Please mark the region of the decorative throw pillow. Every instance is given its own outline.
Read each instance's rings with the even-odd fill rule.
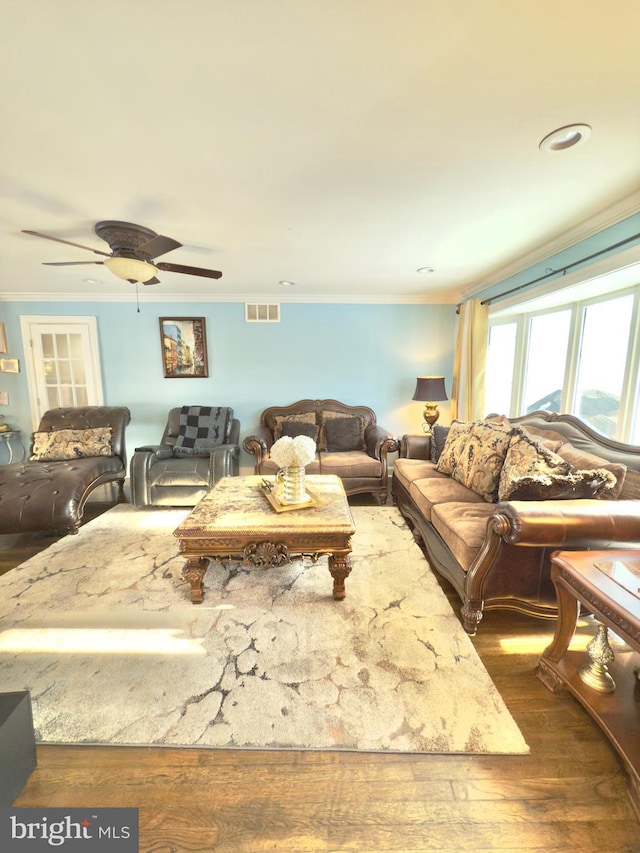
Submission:
[[[469,435],[451,476],[456,480],[482,497],[485,501],[492,502],[497,501],[500,476],[513,431],[512,427],[496,422],[478,421],[472,423]]]
[[[449,427],[435,424],[432,428],[431,433],[430,452],[430,456],[432,463],[437,464],[441,455],[443,449],[449,432]]]
[[[306,436],[311,438],[317,443],[319,428],[315,423],[309,423],[285,420],[279,426],[279,437],[288,437],[295,438],[299,436]]]
[[[508,500],[531,500],[597,498],[601,496],[602,491],[614,487],[616,481],[614,475],[603,469],[594,470],[577,470],[566,473],[548,473],[536,475],[532,474],[524,476],[513,482],[509,495]]]
[[[328,419],[325,424],[326,448],[328,452],[356,451],[360,451],[364,449],[364,426],[361,418],[357,417],[340,417]]]
[[[313,411],[299,413],[286,415],[275,416],[273,420],[273,432],[274,442],[278,440],[283,435],[282,428],[283,423],[293,424],[294,423],[302,423],[316,425],[316,413]]]
[[[224,444],[227,440],[233,416],[233,409],[228,407],[198,406],[183,406],[179,418],[179,431],[174,448],[174,456],[206,456],[215,447]]]
[[[454,420],[451,425],[441,453],[436,466],[437,471],[444,474],[452,475],[459,459],[463,455],[464,449],[471,432],[471,423],[462,422]]]
[[[318,450],[323,451],[327,451],[326,425],[329,420],[336,419],[352,418],[356,420],[361,424],[363,436],[363,444],[359,449],[364,449],[364,437],[365,421],[361,416],[333,410],[323,410],[321,415],[320,426],[320,431],[318,445]]]
[[[571,473],[572,465],[552,451],[548,450],[519,427],[514,426],[500,477],[498,492],[498,500],[510,500],[519,487],[521,481],[535,479],[546,476],[565,475]]]
[[[52,431],[34,432],[33,437],[33,443],[30,461],[57,461],[93,457],[108,457],[113,455],[112,442],[112,431],[111,426],[85,429],[64,429]]]
[[[614,476],[616,481],[611,488],[600,491],[596,497],[607,499],[618,499],[622,492],[628,467],[624,464],[611,462],[605,458],[573,446],[569,443],[563,443],[557,451],[560,456],[571,464],[574,469],[583,470],[603,469],[610,472]]]

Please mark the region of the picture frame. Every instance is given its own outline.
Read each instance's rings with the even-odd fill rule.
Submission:
[[[159,320],[164,378],[208,378],[208,361],[206,339],[206,322],[204,317],[161,317]]]
[[[18,359],[13,358],[9,359],[5,358],[6,359],[0,359],[0,372],[7,373],[19,373],[19,363]]]
[[[7,353],[7,345],[6,340],[5,327],[4,323],[0,323],[0,354],[4,354]]]

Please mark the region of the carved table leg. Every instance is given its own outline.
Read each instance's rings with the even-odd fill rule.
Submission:
[[[333,578],[333,598],[336,600],[341,600],[345,598],[345,581],[352,569],[350,554],[348,553],[334,553],[329,555],[329,570]]]
[[[191,587],[191,600],[193,604],[198,604],[203,602],[204,594],[204,576],[209,564],[209,559],[205,557],[187,560],[182,571],[183,578],[188,581]]]
[[[564,684],[554,665],[559,663],[567,650],[574,635],[578,620],[580,607],[578,601],[561,581],[557,567],[552,562],[551,576],[556,592],[558,607],[558,614],[553,641],[544,651],[539,661],[536,671],[537,676],[547,688],[553,692],[564,690]]]

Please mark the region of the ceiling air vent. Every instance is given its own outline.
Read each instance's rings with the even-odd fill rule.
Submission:
[[[280,304],[275,304],[245,303],[245,322],[255,322],[276,323],[280,322]]]

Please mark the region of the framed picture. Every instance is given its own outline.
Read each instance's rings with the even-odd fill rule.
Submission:
[[[9,373],[19,373],[19,363],[18,359],[0,359],[0,372]]]
[[[180,317],[176,318],[160,318],[160,331],[164,374],[164,378],[201,378],[208,377],[208,368],[205,318],[193,318]]]
[[[7,348],[5,331],[5,327],[3,323],[0,323],[0,353],[4,354],[7,352]]]

